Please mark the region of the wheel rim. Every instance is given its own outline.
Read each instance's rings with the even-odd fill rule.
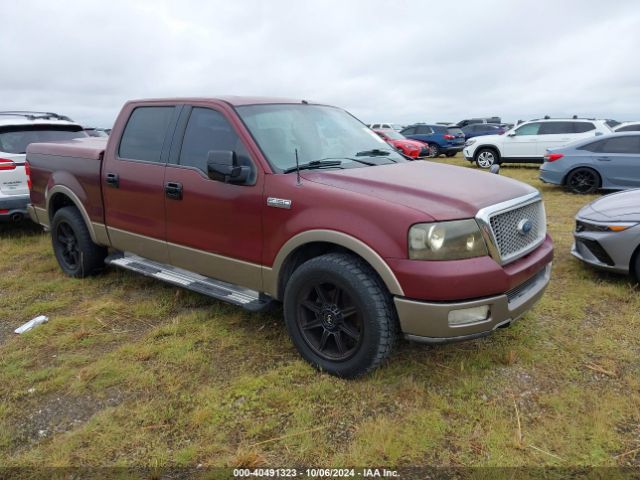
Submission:
[[[61,222],[58,226],[56,232],[56,238],[60,246],[60,253],[63,261],[70,270],[79,267],[81,254],[75,233],[70,225],[65,222]]]
[[[346,291],[335,285],[327,283],[317,283],[308,288],[302,290],[298,300],[298,309],[297,322],[302,336],[307,344],[316,354],[325,359],[333,361],[343,361],[353,356],[358,349],[362,341],[362,324],[360,315],[356,307]]]
[[[488,151],[484,151],[479,153],[477,161],[479,166],[483,168],[487,168],[493,165],[495,158],[492,152]]]
[[[437,145],[433,145],[433,144],[428,146],[429,156],[432,158],[434,158],[438,156],[439,154],[439,149]]]
[[[581,193],[586,193],[592,191],[596,187],[597,181],[594,173],[587,170],[578,170],[573,174],[569,180],[569,185],[573,191]]]

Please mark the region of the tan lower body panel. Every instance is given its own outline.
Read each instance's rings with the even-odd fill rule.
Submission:
[[[255,264],[175,244],[168,243],[170,263],[171,265],[210,277],[258,291],[262,291],[263,286],[262,277],[262,266]]]
[[[107,227],[109,237],[113,248],[126,252],[130,252],[145,258],[177,267],[205,276],[258,291],[262,291],[262,267],[259,265],[164,241],[114,228]]]

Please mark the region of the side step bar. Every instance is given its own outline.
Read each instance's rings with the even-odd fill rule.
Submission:
[[[106,264],[121,267],[181,287],[230,303],[243,307],[247,310],[255,312],[264,310],[272,305],[273,299],[266,294],[201,275],[175,267],[157,262],[129,253],[117,252],[104,259]]]

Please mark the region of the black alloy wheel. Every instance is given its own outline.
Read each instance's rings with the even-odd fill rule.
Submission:
[[[577,168],[568,175],[566,183],[567,187],[571,192],[579,194],[586,194],[595,192],[600,186],[600,179],[597,172],[589,168]]]
[[[82,254],[79,247],[78,240],[72,227],[67,222],[63,221],[57,224],[55,233],[57,241],[61,247],[59,251],[61,260],[63,261],[65,267],[71,270],[75,270],[80,266]]]
[[[297,317],[298,324],[304,340],[315,353],[322,358],[333,361],[342,361],[352,357],[362,342],[362,324],[359,312],[346,291],[336,285],[325,283],[317,283],[301,291],[298,300],[299,309]]]

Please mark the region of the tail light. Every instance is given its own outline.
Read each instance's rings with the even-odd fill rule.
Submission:
[[[25,173],[27,177],[27,184],[30,191],[32,187],[31,172],[30,165],[28,161],[26,161],[25,164]]]
[[[444,135],[444,139],[448,140],[452,140],[456,138],[455,137],[454,135],[446,134]]]
[[[548,162],[552,162],[560,159],[564,157],[564,155],[560,153],[553,153],[549,154],[549,153],[544,156],[544,160]]]
[[[16,164],[12,160],[0,158],[0,171],[10,170],[14,170],[16,168]]]

